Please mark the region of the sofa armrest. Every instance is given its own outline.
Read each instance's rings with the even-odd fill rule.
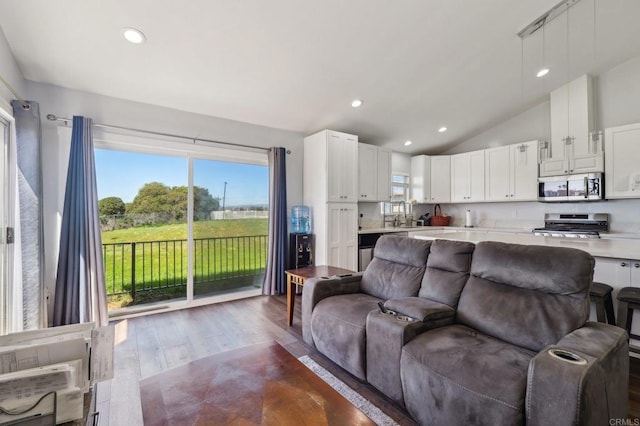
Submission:
[[[397,313],[425,323],[433,328],[437,326],[445,325],[453,323],[455,316],[455,309],[445,304],[421,297],[404,297],[389,300],[384,303],[384,307]]]
[[[417,297],[407,297],[389,300],[383,305],[388,309],[394,311],[398,315],[389,315],[376,310],[368,313],[366,324],[366,376],[368,382],[400,405],[404,405],[400,368],[402,351],[403,346],[420,334],[432,329],[454,323],[455,313],[454,309],[441,303]],[[403,316],[410,317],[407,321]]]
[[[629,359],[628,338],[625,330],[614,326],[598,323],[589,323],[564,337],[555,345],[548,347],[533,358],[529,366],[525,408],[528,425],[546,425],[550,424],[565,425],[595,425],[612,424],[609,419],[626,419],[628,412],[628,387]]]
[[[313,278],[306,281],[303,287],[302,296],[302,324],[303,338],[306,343],[314,347],[314,345],[310,327],[311,315],[316,305],[322,300],[328,297],[343,294],[351,294],[360,292],[360,284],[362,277],[362,273],[355,273],[345,277],[332,277],[328,278],[324,277]]]

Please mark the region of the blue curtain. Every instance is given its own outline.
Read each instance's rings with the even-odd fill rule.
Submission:
[[[63,212],[57,275],[56,280],[53,321],[55,326],[84,322],[95,322],[97,326],[103,326],[108,324],[107,307],[99,216],[91,119],[78,116],[74,116]]]
[[[287,256],[287,211],[286,188],[286,149],[273,147],[269,151],[269,215],[268,248],[266,269],[262,287],[262,294],[268,295],[281,294],[285,293],[285,268]]]

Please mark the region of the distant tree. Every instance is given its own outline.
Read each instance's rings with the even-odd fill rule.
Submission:
[[[209,193],[208,189],[194,186],[194,214],[196,218],[201,220],[205,219],[209,219],[211,212],[219,209],[220,203],[219,198],[215,198]]]
[[[107,197],[102,199],[98,201],[99,215],[102,216],[121,215],[125,213],[125,204],[121,198],[117,197]]]
[[[188,188],[184,186],[169,187],[159,182],[152,182],[146,184],[141,188],[128,209],[126,213],[172,213],[176,219],[181,220],[187,211],[188,201]],[[194,186],[194,216],[198,219],[207,219],[212,211],[217,210],[220,204],[219,199],[211,196],[208,189]]]
[[[131,208],[126,213],[136,213],[140,214],[147,213],[156,213],[171,212],[171,202],[169,199],[169,194],[171,190],[169,187],[159,182],[150,182],[152,183],[147,183],[141,188],[131,204]]]

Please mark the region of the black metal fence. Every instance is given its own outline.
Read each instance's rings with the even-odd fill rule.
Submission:
[[[187,240],[161,240],[157,241],[115,243],[103,244],[103,255],[107,295],[130,294],[135,302],[137,293],[144,292],[163,291],[174,288],[177,294],[182,288],[185,293],[188,273],[187,262]],[[247,277],[263,275],[265,269],[268,239],[266,235],[242,236],[194,239],[194,292],[201,293],[220,289],[220,283],[236,279],[245,283]]]

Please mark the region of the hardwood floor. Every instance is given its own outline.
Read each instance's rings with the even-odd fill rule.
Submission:
[[[97,394],[97,409],[100,413],[99,422],[100,426],[143,425],[139,387],[139,380],[209,355],[253,344],[276,341],[296,357],[308,355],[348,385],[370,400],[401,425],[411,425],[415,424],[402,410],[368,385],[357,380],[302,342],[300,318],[300,297],[296,298],[294,321],[291,327],[286,326],[286,296],[269,297],[259,296],[250,298],[206,306],[115,321],[111,323],[116,329],[114,380],[99,384]],[[640,359],[632,358],[630,372],[630,417],[640,417]]]

